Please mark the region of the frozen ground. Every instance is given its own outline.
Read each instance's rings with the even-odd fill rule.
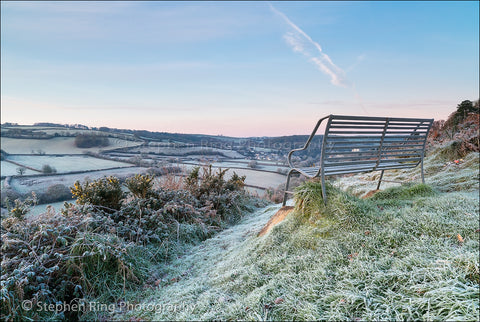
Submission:
[[[36,169],[41,170],[43,165],[49,165],[53,167],[57,170],[57,173],[63,173],[77,171],[99,170],[120,167],[131,167],[132,164],[96,158],[87,155],[71,156],[67,156],[31,155],[10,155],[8,159],[29,167]],[[2,168],[2,176],[3,174],[3,166]]]
[[[275,188],[279,185],[285,183],[286,176],[281,174],[276,173],[268,172],[257,171],[249,169],[230,169],[226,174],[226,178],[229,178],[234,172],[241,176],[245,175],[246,177],[245,183],[248,185],[266,188],[272,187]],[[193,169],[196,165],[184,164],[186,171]]]
[[[1,163],[0,168],[1,166],[1,176],[7,176],[18,175],[17,169],[21,167],[21,166],[5,161],[0,161]],[[31,169],[24,168],[25,170],[24,175],[38,174],[39,172],[31,170]]]
[[[78,180],[82,182],[88,178],[91,180],[113,175],[122,178],[133,176],[138,173],[143,173],[148,169],[140,167],[127,167],[129,168],[124,168],[108,170],[94,171],[86,173],[76,174],[67,174],[35,177],[31,178],[27,177],[21,178],[13,178],[10,184],[12,188],[21,193],[28,193],[32,191],[35,191],[39,193],[45,192],[49,186],[56,184],[62,184],[68,187],[72,186]]]

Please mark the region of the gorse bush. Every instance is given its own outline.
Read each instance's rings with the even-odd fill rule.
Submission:
[[[211,165],[202,169],[202,173],[200,175],[200,167],[195,167],[185,179],[185,189],[189,191],[194,197],[198,199],[202,207],[207,207],[212,208],[219,217],[220,222],[231,224],[235,222],[240,218],[242,210],[242,206],[245,202],[246,195],[244,189],[246,176],[239,176],[234,172],[230,179],[225,180],[225,175],[228,169],[213,171]]]
[[[120,209],[122,199],[124,196],[119,179],[112,176],[100,179],[91,182],[86,180],[83,185],[77,180],[72,188],[71,186],[71,192],[73,196],[77,198],[76,202],[81,205],[88,204],[105,209],[110,212]]]
[[[13,203],[15,204],[11,205],[10,200],[7,198],[5,201],[6,207],[9,213],[10,214],[14,217],[23,220],[25,216],[29,211],[31,207],[37,204],[38,204],[38,200],[37,196],[34,191],[33,193],[32,191],[32,197],[27,197],[23,202],[19,199],[15,199]]]
[[[150,175],[142,175],[138,174],[133,177],[126,179],[126,186],[131,193],[137,198],[146,198],[148,194],[152,193],[153,182],[154,176]]]
[[[190,173],[185,180],[185,188],[191,192],[195,197],[199,198],[205,195],[219,194],[226,191],[240,191],[244,189],[246,176],[238,176],[235,172],[229,180],[225,180],[224,177],[228,169],[220,170],[219,168],[216,172],[212,170],[212,165],[203,168],[202,174],[200,174],[200,167],[195,167]]]

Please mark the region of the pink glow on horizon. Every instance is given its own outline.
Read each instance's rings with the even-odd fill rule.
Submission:
[[[460,102],[446,101],[400,102],[393,104],[381,102],[371,102],[365,105],[367,114],[350,102],[324,102],[320,104],[322,112],[313,110],[296,117],[294,111],[280,111],[276,114],[265,110],[260,110],[256,112],[248,112],[232,109],[230,116],[226,117],[224,113],[202,113],[200,110],[186,113],[173,110],[167,114],[161,111],[140,111],[136,112],[132,109],[121,109],[113,113],[109,109],[79,108],[72,107],[66,108],[45,103],[34,103],[2,97],[1,123],[10,122],[24,124],[31,124],[39,122],[47,122],[63,124],[81,124],[92,127],[105,127],[175,133],[217,135],[237,137],[285,136],[290,135],[309,135],[318,120],[329,114],[404,117],[433,118],[437,120],[446,119],[455,109]],[[92,119],[90,111],[94,111],[98,117]]]

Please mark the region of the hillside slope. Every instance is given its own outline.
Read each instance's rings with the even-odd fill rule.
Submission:
[[[135,307],[114,317],[118,319],[177,320],[247,319],[262,320],[315,320],[320,319],[343,320],[479,320],[479,168],[479,152],[470,152],[461,160],[451,160],[451,143],[430,151],[426,161],[426,185],[414,183],[419,180],[419,169],[388,172],[388,178],[415,181],[410,184],[388,187],[387,183],[373,197],[365,199],[359,198],[376,186],[376,174],[350,176],[328,185],[329,204],[325,207],[319,195],[319,185],[311,181],[297,189],[295,210],[263,237],[257,237],[258,232],[280,206],[272,206],[256,212],[237,225],[192,249],[190,253],[178,259],[158,274],[157,288],[146,291],[144,299]]]

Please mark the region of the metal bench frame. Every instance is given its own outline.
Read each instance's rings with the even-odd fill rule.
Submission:
[[[323,201],[327,204],[327,198],[325,188],[325,176],[378,171],[382,172],[377,186],[378,190],[382,181],[384,171],[392,169],[413,168],[421,164],[421,171],[422,183],[425,183],[423,166],[425,151],[426,140],[434,119],[375,117],[329,115],[319,120],[303,148],[291,150],[288,155],[288,162],[290,168],[285,186],[283,205],[285,205],[288,194],[294,193],[288,190],[291,176],[296,173],[310,178],[321,177],[321,182]],[[321,148],[320,165],[316,167],[299,168],[294,166],[291,160],[293,153],[307,149],[324,119],[327,121]]]

